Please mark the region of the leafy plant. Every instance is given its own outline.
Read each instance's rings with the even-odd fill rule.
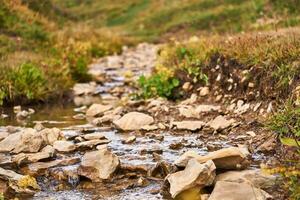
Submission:
[[[139,96],[143,98],[148,98],[157,96],[169,98],[174,98],[173,93],[175,88],[179,86],[179,80],[176,78],[168,77],[161,73],[157,74],[156,74],[149,76],[151,77],[140,76],[138,80],[139,87],[141,88],[141,93]]]
[[[287,101],[287,102],[282,109],[278,111],[271,116],[269,120],[268,127],[272,130],[278,134],[281,139],[281,140],[285,145],[294,146],[296,146],[292,144],[296,144],[297,147],[300,148],[299,137],[300,139],[300,107],[293,104],[291,99]],[[286,139],[291,138],[296,142],[292,143],[290,139]]]

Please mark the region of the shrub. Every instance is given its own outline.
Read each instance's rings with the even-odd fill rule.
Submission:
[[[139,87],[141,88],[141,92],[139,95],[140,97],[145,98],[155,97],[157,96],[169,98],[174,98],[174,89],[179,86],[179,81],[177,78],[169,77],[168,77],[164,74],[160,73],[158,74],[154,74],[149,77],[141,76],[140,77],[138,81]]]

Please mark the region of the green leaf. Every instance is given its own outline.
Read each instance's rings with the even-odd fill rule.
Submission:
[[[281,143],[285,145],[290,146],[298,147],[298,144],[300,144],[300,141],[298,140],[296,140],[292,138],[284,137],[280,137],[280,139]]]

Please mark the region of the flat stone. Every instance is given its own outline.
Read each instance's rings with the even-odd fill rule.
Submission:
[[[172,122],[172,126],[173,124],[177,129],[182,130],[189,130],[193,131],[201,129],[205,124],[205,122],[201,121],[183,121],[179,122]]]
[[[30,164],[23,170],[27,173],[31,175],[39,175],[43,174],[46,170],[53,167],[64,166],[72,165],[80,162],[80,158],[76,157],[72,157],[74,158],[66,158],[58,159],[53,161],[45,162],[38,162]]]
[[[213,191],[209,198],[209,200],[256,200],[266,200],[272,198],[269,194],[262,190],[254,187],[255,186],[245,183],[239,183],[223,181],[218,181],[215,186]]]
[[[227,128],[228,128],[233,125],[234,122],[235,124],[235,120],[233,119],[227,120],[223,115],[222,117],[221,115],[217,117],[211,121],[207,123],[207,127],[208,126],[215,130],[216,131],[221,131]]]
[[[104,113],[105,112],[112,109],[113,107],[110,105],[94,104],[90,106],[86,112],[86,115],[89,117],[95,117],[103,115]]]
[[[213,161],[210,160],[202,164],[200,164],[196,159],[192,159],[188,161],[188,162],[185,169],[181,171],[171,174],[166,177],[166,179],[170,184],[170,193],[172,197],[173,198],[174,198],[179,194],[184,191],[192,188],[196,186],[200,188],[211,185],[213,182],[216,174],[215,173],[216,168],[213,162]]]
[[[103,139],[106,137],[102,134],[104,133],[98,132],[97,133],[93,133],[82,135],[82,137],[86,140],[94,140],[99,139]]]
[[[213,160],[213,161],[218,169],[242,169],[248,166],[249,162],[247,158],[248,158],[249,154],[248,150],[246,148],[238,147],[228,147],[230,148],[225,148],[217,151],[211,152],[204,156],[199,156],[196,152],[192,151],[188,151],[181,155],[179,159],[175,161],[175,165],[182,167],[186,166],[187,163],[191,158],[195,158],[198,162],[203,163],[208,161],[209,160]]]
[[[78,172],[81,176],[84,176],[95,182],[101,181],[103,179],[109,179],[117,169],[119,167],[120,163],[119,158],[108,150],[103,148],[99,150],[85,153],[82,159],[82,161],[79,169]]]
[[[276,176],[267,174],[265,174],[259,169],[253,169],[251,170],[233,171],[229,171],[220,174],[216,176],[215,182],[219,181],[223,181],[239,183],[244,183],[244,182],[252,185],[258,188],[265,189],[266,189],[270,188],[276,184],[276,180],[277,180]]]
[[[149,125],[153,123],[154,121],[154,119],[150,116],[146,114],[138,112],[130,112],[121,117],[120,119],[116,120],[113,122],[116,126],[118,128],[124,131],[140,130],[143,126]]]
[[[104,139],[93,139],[95,140],[91,140],[78,143],[76,145],[77,148],[93,148],[95,146],[103,144],[107,144],[111,141],[110,140]]]
[[[84,95],[94,94],[96,90],[96,85],[92,83],[76,83],[73,88],[73,91],[75,96]]]
[[[71,152],[75,150],[76,149],[76,145],[73,142],[69,141],[57,140],[59,141],[55,141],[53,145],[53,146],[57,151],[62,152]]]

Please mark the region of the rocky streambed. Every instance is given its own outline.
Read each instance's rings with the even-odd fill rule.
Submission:
[[[74,93],[74,103],[65,107],[51,107],[46,109],[17,107],[3,112],[0,131],[0,190],[8,198],[18,197],[22,199],[160,199],[194,199],[225,200],[284,199],[278,185],[278,177],[266,174],[260,169],[260,164],[273,164],[278,161],[273,152],[276,145],[275,138],[264,129],[260,119],[272,109],[269,102],[245,102],[241,99],[232,98],[228,102],[219,95],[214,95],[210,87],[201,87],[187,99],[183,101],[173,102],[158,98],[156,99],[134,101],[130,99],[130,95],[135,89],[133,82],[141,74],[150,73],[155,62],[158,45],[141,44],[134,49],[125,49],[122,55],[105,57],[91,65],[90,70],[96,81],[90,83],[76,84],[73,89]]]

